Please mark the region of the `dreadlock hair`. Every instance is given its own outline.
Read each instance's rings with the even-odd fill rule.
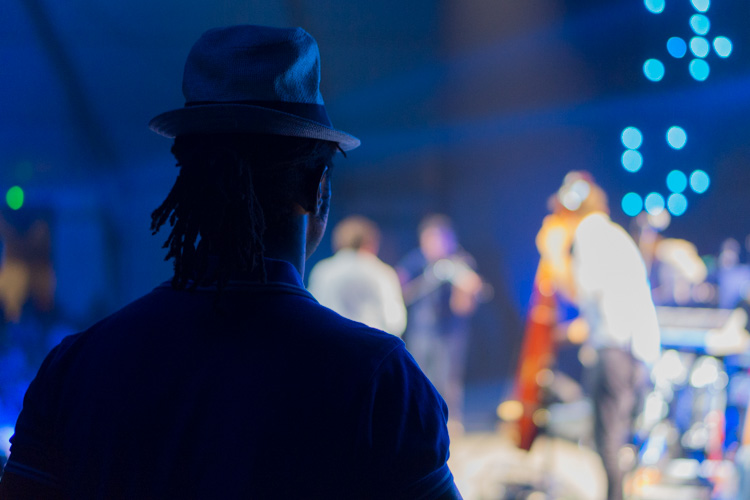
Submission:
[[[314,211],[317,203],[304,187],[318,182],[325,167],[332,168],[331,160],[338,147],[336,143],[314,139],[258,134],[217,134],[213,135],[186,135],[176,137],[171,150],[181,171],[166,199],[152,214],[151,230],[154,236],[167,221],[172,229],[162,248],[168,249],[165,260],[174,259],[173,288],[182,289],[192,282],[191,287],[217,284],[220,292],[232,274],[248,273],[266,282],[263,236],[268,226],[279,227],[289,221],[295,202],[307,210]]]

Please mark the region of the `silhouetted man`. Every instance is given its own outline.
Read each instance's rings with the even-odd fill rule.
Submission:
[[[165,245],[176,269],[172,280],[84,332],[67,338],[50,353],[26,395],[1,488],[3,498],[277,498],[459,498],[446,462],[448,454],[445,404],[396,337],[345,319],[318,304],[301,284],[304,264],[323,236],[329,208],[331,159],[336,151],[357,148],[359,140],[331,127],[319,91],[319,57],[316,43],[304,30],[240,26],[207,31],[188,55],[183,84],[186,106],[153,118],[150,128],[175,140],[172,150],[181,171],[165,202],[152,214],[152,230],[172,226]]]

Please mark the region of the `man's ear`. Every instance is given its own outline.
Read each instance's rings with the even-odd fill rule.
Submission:
[[[317,215],[320,214],[322,207],[327,204],[330,197],[330,186],[328,174],[329,170],[328,166],[324,166],[320,172],[318,179],[316,196],[315,197],[315,204],[313,213]]]

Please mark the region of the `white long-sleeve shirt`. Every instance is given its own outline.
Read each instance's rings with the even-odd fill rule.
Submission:
[[[630,350],[636,358],[648,363],[656,361],[660,352],[660,332],[643,259],[636,244],[622,227],[612,222],[605,213],[596,212],[584,218],[576,229],[573,244],[573,270],[579,307],[590,328],[590,341],[594,347],[618,347]]]
[[[346,249],[342,249],[333,256],[318,263],[312,270],[309,277],[308,289],[320,303],[345,317],[398,336],[402,335],[406,325],[406,313],[400,285],[396,272],[389,266],[370,253]]]

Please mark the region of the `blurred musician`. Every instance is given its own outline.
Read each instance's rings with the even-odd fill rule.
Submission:
[[[483,288],[483,281],[475,271],[473,258],[460,247],[450,219],[443,215],[431,215],[422,220],[418,228],[419,246],[404,257],[396,268],[403,285],[404,299],[410,310],[406,333],[407,348],[447,403],[449,410],[449,430],[461,431],[464,377],[470,318],[475,311]]]
[[[333,243],[335,255],[319,262],[311,271],[308,289],[320,303],[345,317],[398,336],[402,335],[406,325],[406,311],[398,278],[394,269],[382,261],[377,257],[380,241],[380,232],[373,222],[363,216],[350,216],[338,223],[333,231]]]
[[[567,296],[578,306],[580,316],[588,326],[587,343],[597,354],[591,375],[595,415],[595,441],[608,478],[608,500],[621,500],[623,474],[618,465],[618,451],[627,443],[631,431],[639,362],[654,364],[660,353],[660,335],[643,260],[635,243],[625,230],[610,219],[606,195],[587,172],[571,172],[566,176],[562,186],[552,200],[554,214],[545,220],[537,241],[542,257],[546,261],[557,291]]]

